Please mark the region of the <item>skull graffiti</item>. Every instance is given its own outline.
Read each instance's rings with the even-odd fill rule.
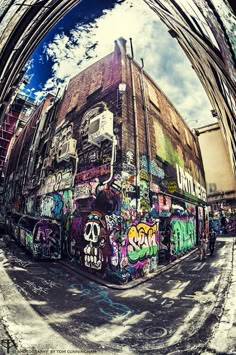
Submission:
[[[84,261],[85,259],[85,266],[91,268],[95,269],[100,270],[102,269],[102,265],[104,258],[102,249],[105,247],[106,237],[106,222],[101,213],[96,211],[92,211],[87,217],[87,221],[84,228],[84,241],[88,242],[84,249],[85,256]]]

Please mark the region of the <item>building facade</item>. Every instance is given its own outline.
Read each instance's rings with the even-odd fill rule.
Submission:
[[[11,148],[13,144],[13,137],[15,137],[17,131],[19,131],[20,127],[23,127],[26,122],[27,112],[30,110],[34,110],[36,106],[33,101],[25,95],[17,94],[15,98],[5,114],[4,121],[0,129],[0,212],[2,212],[3,204],[3,198],[4,182],[5,172],[7,157]]]
[[[74,260],[83,268],[115,282],[125,282],[156,270],[162,259],[172,260],[195,247],[199,232],[208,227],[205,221],[206,188],[203,166],[197,136],[193,134],[170,102],[145,71],[126,52],[126,40],[118,39],[113,52],[72,78],[61,100],[52,105],[52,98],[48,98],[35,113],[13,147],[9,162],[6,183],[6,199],[9,213],[13,210],[32,218],[54,220],[62,227],[62,254]],[[45,240],[51,234],[47,229]],[[32,239],[38,240],[33,231]]]
[[[199,135],[199,142],[201,150],[207,185],[207,196],[208,204],[211,208],[211,215],[215,229],[225,233],[236,233],[236,181],[233,173],[228,154],[219,124],[215,123],[210,125],[199,128],[197,131]],[[226,229],[221,223],[222,216],[227,218]]]
[[[202,0],[144,0],[159,16],[164,23],[169,27],[171,36],[175,38],[186,54],[201,82],[207,94],[213,108],[212,115],[218,119],[227,148],[231,164],[235,176],[236,178],[236,123],[235,119],[236,115],[236,94],[235,90],[236,76],[235,68],[236,62],[235,32],[236,18],[232,10],[226,1]]]

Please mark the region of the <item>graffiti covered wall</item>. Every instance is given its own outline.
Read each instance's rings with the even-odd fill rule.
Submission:
[[[128,63],[128,59],[117,44],[114,55],[109,55],[71,80],[63,99],[56,108],[44,113],[45,130],[36,131],[35,135],[28,134],[26,126],[27,147],[33,146],[35,154],[31,154],[29,149],[23,149],[24,157],[18,145],[19,157],[16,172],[12,170],[7,179],[7,198],[11,211],[15,210],[28,218],[28,222],[36,227],[28,230],[19,224],[21,244],[32,251],[33,255],[42,258],[57,258],[64,257],[89,272],[118,283],[123,283],[145,275],[158,269],[158,264],[164,252],[167,261],[188,251],[196,244],[196,225],[195,206],[177,201],[179,197],[191,199],[191,194],[178,187],[176,163],[179,168],[183,185],[192,172],[195,195],[191,189],[192,195],[197,202],[203,195],[197,182],[202,176],[194,163],[193,142],[187,154],[180,138],[177,144],[173,142],[172,136],[154,114],[149,105],[151,101],[142,82],[141,72],[135,63],[134,78],[135,83],[133,87],[131,78],[132,72],[127,64],[126,78],[120,62]],[[165,96],[152,85],[152,100],[161,113],[166,114],[163,104]],[[122,79],[126,79],[126,89],[125,95],[118,90]],[[133,97],[135,89],[138,116],[136,124]],[[24,134],[19,142],[24,146]],[[186,171],[186,161],[190,162]]]

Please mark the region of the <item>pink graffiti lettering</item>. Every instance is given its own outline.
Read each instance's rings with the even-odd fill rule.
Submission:
[[[96,177],[108,174],[110,173],[110,164],[105,164],[107,165],[104,165],[97,167],[91,169],[80,173],[76,175],[76,183],[78,184],[87,180],[89,180]]]

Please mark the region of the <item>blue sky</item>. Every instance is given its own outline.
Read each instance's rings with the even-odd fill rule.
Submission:
[[[153,78],[158,85],[165,93],[191,128],[215,122],[210,112],[211,108],[209,101],[198,79],[187,58],[175,39],[170,36],[166,27],[144,1],[138,0],[122,0],[118,1],[106,0],[100,2],[96,0],[84,0],[78,5],[57,24],[39,45],[28,62],[28,74],[31,78],[31,83],[23,90],[27,93],[34,96],[39,100],[48,92],[56,92],[58,87],[63,91],[71,78],[100,58],[113,51],[114,47],[114,41],[121,36],[128,39],[132,36],[135,58],[140,63],[140,57],[144,59],[145,69]],[[128,41],[126,50],[130,50]]]

